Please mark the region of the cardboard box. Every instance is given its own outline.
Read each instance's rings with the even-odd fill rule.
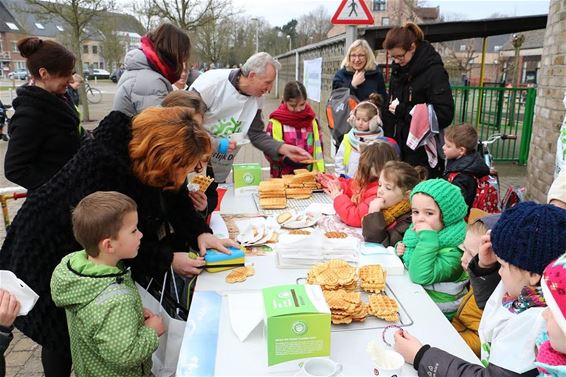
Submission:
[[[222,253],[212,249],[208,249],[204,257],[206,264],[205,269],[209,272],[219,272],[239,267],[238,265],[244,266],[245,260],[245,254],[241,249],[233,247],[227,247],[231,253],[230,255]],[[224,265],[229,265],[226,267],[221,267]]]
[[[261,180],[261,165],[258,163],[247,163],[243,164],[233,164],[233,170],[234,190],[236,195],[246,194],[256,192],[258,191],[258,187]]]
[[[273,371],[281,371],[299,368],[299,363],[308,358],[317,357],[326,357],[330,355],[330,340],[331,320],[330,311],[319,285],[281,285],[262,289],[265,313],[268,368]]]

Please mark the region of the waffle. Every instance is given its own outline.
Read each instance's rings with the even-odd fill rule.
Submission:
[[[260,198],[260,206],[265,209],[282,209],[286,208],[287,204],[287,201],[285,197],[272,197],[270,198]]]
[[[299,162],[302,164],[313,164],[317,162],[317,160],[313,159],[306,159]]]
[[[311,233],[309,231],[301,229],[291,229],[293,230],[289,230],[288,234],[295,235],[310,235]]]
[[[304,173],[296,174],[291,182],[293,184],[303,184],[307,182],[315,182],[315,173],[309,172]]]
[[[248,276],[253,276],[255,273],[255,269],[251,266],[246,266],[244,267],[240,267],[233,270],[226,276],[225,281],[228,283],[232,284],[238,282],[242,282],[246,280]]]
[[[293,171],[295,175],[297,175],[305,173],[310,173],[309,170],[302,168],[300,169],[296,169]]]
[[[368,299],[369,303],[369,314],[370,314],[389,322],[396,322],[399,320],[398,315],[398,304],[395,299],[389,297],[385,295],[379,294],[374,295],[370,295]]]
[[[347,234],[343,232],[333,231],[328,231],[330,232],[325,232],[325,237],[333,239],[337,239],[346,238],[349,236]]]
[[[341,289],[352,290],[357,287],[356,269],[345,262],[341,260],[330,260],[330,261],[315,265],[308,273],[307,283],[310,284],[320,285],[323,290],[336,290]]]
[[[368,265],[360,267],[358,273],[360,281],[360,285],[362,289],[368,292],[378,293],[385,290],[385,285],[386,273],[383,269],[381,265],[375,264],[377,265]]]
[[[348,324],[354,321],[364,321],[368,314],[367,304],[363,303],[359,292],[351,292],[341,289],[334,291],[323,291],[324,296],[331,312],[332,323],[337,324]]]
[[[212,178],[205,176],[201,175],[197,175],[192,178],[191,183],[199,186],[199,191],[204,193],[210,185],[214,180],[214,178]]]
[[[288,212],[284,212],[277,216],[276,220],[278,224],[282,224],[286,222],[287,221],[292,218],[292,214]]]

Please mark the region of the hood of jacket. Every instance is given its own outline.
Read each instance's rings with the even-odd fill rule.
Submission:
[[[115,267],[95,263],[89,260],[86,251],[82,250],[66,255],[53,272],[51,283],[51,294],[54,302],[58,307],[62,307],[74,313],[93,301],[105,290],[112,284],[122,284],[126,275],[131,273],[124,268],[122,263]]]
[[[146,69],[153,70],[147,59],[147,58],[141,49],[133,49],[127,53],[124,59],[124,66],[127,72],[128,71],[141,70]]]
[[[431,44],[426,41],[422,41],[416,49],[413,57],[407,65],[401,66],[397,63],[392,63],[392,75],[406,74],[410,77],[415,77],[427,70],[430,66],[437,65],[444,66],[441,57]]]
[[[447,163],[445,173],[446,174],[453,172],[463,173],[475,176],[479,178],[487,175],[491,172],[489,168],[482,159],[478,153],[474,152],[472,153],[461,157],[461,158],[453,160],[448,160]]]
[[[64,97],[53,94],[37,86],[31,85],[24,85],[16,89],[17,96],[12,103],[15,111],[21,111],[28,107],[34,110],[41,109],[49,114],[49,119],[57,119],[56,124],[60,127],[76,129],[80,122],[78,113],[72,104]]]

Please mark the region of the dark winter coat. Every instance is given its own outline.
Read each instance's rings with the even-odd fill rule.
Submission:
[[[13,101],[15,112],[11,119],[9,130],[10,139],[5,158],[5,176],[11,181],[29,190],[37,188],[47,181],[69,161],[80,147],[79,115],[73,106],[63,98],[50,93],[36,86],[22,86],[17,89],[18,96]]]
[[[460,173],[454,177],[451,183],[459,187],[467,205],[470,209],[474,201],[477,188],[477,180],[485,176],[489,175],[490,170],[478,153],[474,152],[457,159],[447,160],[446,167],[443,178],[449,180],[450,173]]]
[[[384,247],[393,246],[398,242],[402,240],[405,232],[409,227],[412,222],[411,212],[410,211],[396,219],[396,223],[392,229],[387,229],[386,223],[382,212],[377,212],[371,213],[365,216],[362,221],[363,236],[365,241],[370,242],[381,243]]]
[[[87,141],[77,154],[63,169],[44,185],[30,195],[18,213],[9,229],[0,253],[0,269],[11,270],[39,294],[40,298],[32,311],[26,317],[18,317],[15,324],[25,334],[40,344],[54,350],[66,350],[69,346],[64,310],[56,308],[51,300],[49,286],[52,272],[63,256],[83,248],[73,238],[71,222],[71,210],[85,196],[96,191],[119,191],[131,197],[138,205],[138,227],[143,234],[138,256],[125,262],[132,266],[134,278],[138,280],[143,275],[161,278],[172,262],[173,252],[188,251],[189,246],[196,247],[196,236],[211,230],[195,211],[185,186],[179,191],[166,191],[143,184],[133,175],[127,146],[131,138],[131,125],[129,117],[119,112],[111,112],[94,131],[92,139]],[[158,235],[164,227],[167,218],[176,234],[160,239]]]
[[[454,102],[450,87],[448,75],[443,65],[441,57],[427,41],[423,41],[418,45],[412,58],[407,65],[403,67],[396,63],[391,64],[392,71],[390,79],[389,94],[389,103],[398,98],[399,102],[394,115],[388,110],[384,112],[384,127],[385,135],[396,139],[401,149],[402,160],[414,166],[419,165],[429,168],[428,161],[424,146],[413,151],[406,144],[412,117],[409,113],[416,104],[426,103],[433,105],[438,119],[439,126],[442,130],[452,122],[454,114]],[[438,166],[444,166],[444,162],[439,160]],[[436,169],[439,173],[435,176],[440,176],[441,170]]]
[[[360,101],[368,100],[370,94],[376,92],[382,96],[385,104],[387,101],[387,94],[385,88],[384,77],[379,69],[365,71],[365,81],[356,88],[354,88],[351,84],[355,71],[349,71],[345,68],[341,68],[336,73],[333,79],[332,85],[332,89],[343,88],[345,87],[350,89],[350,93],[356,97]]]

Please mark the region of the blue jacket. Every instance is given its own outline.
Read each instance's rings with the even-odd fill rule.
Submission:
[[[338,70],[333,78],[332,89],[347,87],[350,89],[351,94],[355,96],[361,101],[367,100],[372,92],[376,92],[383,97],[383,103],[387,103],[387,94],[385,88],[384,77],[379,69],[366,71],[365,74],[365,81],[357,88],[351,87],[354,71],[347,71],[346,68],[343,68]]]

